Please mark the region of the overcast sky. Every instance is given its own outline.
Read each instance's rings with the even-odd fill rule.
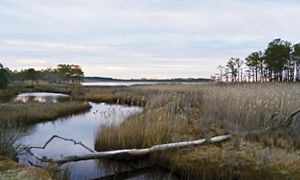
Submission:
[[[81,65],[86,75],[122,78],[162,78],[185,77],[208,77],[216,72],[216,68],[219,64],[223,64],[231,57],[239,57],[244,58],[251,52],[265,49],[269,41],[279,37],[295,43],[300,41],[300,1],[296,0],[190,0],[0,0],[0,62],[12,69],[19,69],[31,67],[42,68],[52,67],[60,63]]]

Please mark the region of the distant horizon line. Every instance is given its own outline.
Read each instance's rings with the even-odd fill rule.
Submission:
[[[185,81],[189,81],[193,80],[194,81],[198,81],[209,80],[209,78],[191,78],[193,77],[185,78],[181,77],[167,78],[124,78],[126,79],[120,78],[111,77],[93,76],[86,76],[82,78],[84,79],[93,81],[91,80],[113,81],[178,81],[180,80]]]
[[[151,77],[146,77],[132,78],[134,77],[129,78],[125,78],[113,76],[99,75],[84,75],[84,77],[93,77],[104,78],[118,80],[139,80],[143,79],[150,80],[166,80],[183,79],[210,79],[210,77],[183,77],[185,76],[180,77],[176,76],[172,77],[157,77],[159,78]],[[2,63],[4,67],[9,68],[12,72],[17,71],[25,70],[26,69],[31,68],[29,67],[19,68],[15,68],[13,69],[6,65],[5,63],[1,62]],[[52,69],[56,67],[57,65],[56,66],[42,67],[36,68],[38,67],[31,67],[39,71],[44,70],[49,68]],[[78,65],[82,67],[81,65],[77,64]]]

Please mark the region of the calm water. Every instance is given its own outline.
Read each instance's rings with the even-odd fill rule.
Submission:
[[[115,124],[119,123],[127,117],[133,114],[140,112],[142,109],[138,107],[128,107],[117,105],[110,105],[102,103],[100,104],[91,103],[92,109],[87,113],[66,118],[60,118],[55,121],[51,122],[37,124],[27,135],[20,139],[17,143],[24,145],[35,145],[39,146],[46,142],[52,135],[59,135],[68,138],[72,138],[82,142],[88,146],[94,149],[94,141],[95,135],[99,127],[113,123]],[[89,152],[80,146],[75,146],[73,143],[59,140],[55,140],[48,146],[46,150],[35,150],[32,152],[42,155],[54,158],[59,158],[60,156],[77,155],[87,153]],[[101,176],[105,174],[100,169],[97,161],[92,160],[90,161],[85,161],[73,163],[69,163],[68,166],[70,168],[73,179],[83,179]],[[32,157],[26,155],[22,155],[18,158],[21,164],[28,164],[28,159],[35,163],[39,164],[39,162]]]
[[[94,103],[90,103],[92,107],[90,111],[86,113],[65,118],[59,118],[55,121],[44,123],[40,123],[31,128],[26,135],[21,138],[16,144],[27,145],[41,146],[53,135],[59,135],[68,138],[72,138],[83,143],[92,148],[94,148],[94,141],[96,133],[99,129],[101,132],[101,126],[120,123],[129,116],[141,112],[143,108],[137,107],[132,107],[117,105],[113,105],[102,103],[98,104]],[[82,161],[78,162],[66,163],[62,168],[67,168],[71,173],[71,179],[91,179],[115,174],[117,170],[122,172],[132,170],[132,168],[125,163],[116,162],[111,160],[89,160],[87,161]],[[34,153],[54,158],[58,158],[62,156],[74,155],[78,155],[90,152],[78,145],[77,146],[70,142],[63,141],[58,139],[51,142],[45,150],[33,150]],[[171,179],[168,172],[155,171],[154,174],[149,168],[149,171],[138,173],[136,179]],[[27,154],[19,154],[19,161],[21,164],[28,165],[30,161],[35,164],[42,165],[44,164]]]
[[[163,84],[175,84],[190,85],[194,85],[205,84],[209,82],[144,82],[140,81],[134,82],[125,82],[120,81],[118,82],[85,82],[81,84],[84,86],[125,86],[142,85],[149,85],[154,84],[152,85]]]
[[[32,92],[30,93],[23,93],[18,95],[14,100],[16,102],[20,102],[24,103],[31,102],[36,102],[45,103],[49,102],[56,103],[59,101],[65,101],[70,99],[69,95],[58,93],[54,93],[36,92]]]
[[[121,81],[117,82],[111,81],[113,82],[85,82],[81,84],[84,86],[127,86],[140,85],[155,84],[159,84],[156,82],[140,82],[142,81],[134,82],[125,82],[127,81],[123,82]]]

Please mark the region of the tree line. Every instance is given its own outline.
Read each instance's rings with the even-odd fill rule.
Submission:
[[[219,72],[212,77],[213,80],[220,82],[257,82],[280,81],[278,82],[287,81],[300,81],[300,43],[292,45],[289,41],[287,41],[280,39],[275,39],[269,43],[267,48],[263,51],[253,52],[244,59],[231,57],[227,62],[226,65],[220,65],[217,67]]]
[[[7,67],[4,67],[1,62],[0,64],[0,90],[6,87],[10,84],[8,83],[15,84],[19,84],[24,81],[28,80],[31,82],[31,86],[35,85],[33,84],[39,82],[39,80],[43,80],[46,81],[51,84],[52,83],[80,83],[83,77],[84,77],[84,73],[79,65],[69,64],[62,64],[56,65],[58,66],[54,68],[50,68],[39,70],[37,70],[33,68],[23,69],[19,71],[15,70],[11,70]]]

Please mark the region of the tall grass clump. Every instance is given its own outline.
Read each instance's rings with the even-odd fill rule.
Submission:
[[[0,103],[8,102],[9,101],[16,95],[18,91],[17,88],[9,88],[5,89],[0,89]]]
[[[300,84],[270,83],[272,84],[258,84],[216,85],[203,87],[201,91],[203,95],[202,102],[202,108],[203,116],[200,118],[205,120],[205,123],[210,122],[218,123],[220,127],[225,129],[230,132],[240,132],[258,129],[260,129],[268,125],[272,121],[271,123],[278,123],[284,119],[288,115],[300,107]],[[298,119],[292,125],[286,134],[288,133],[293,139],[298,141],[300,136],[295,133],[300,130]]]
[[[5,122],[1,122],[0,125],[0,156],[5,156],[15,160],[17,159],[17,151],[19,150],[17,146],[13,144],[20,138],[22,134],[20,128],[14,124],[12,124]]]
[[[95,141],[96,142],[95,146],[97,150],[106,150],[128,148],[141,148],[163,143],[176,142],[176,141],[189,140],[199,137],[200,131],[196,121],[190,115],[192,113],[191,103],[194,99],[188,95],[183,93],[163,93],[156,96],[151,99],[144,108],[143,112],[134,116],[130,117],[119,125],[115,125],[105,126],[100,128]]]

